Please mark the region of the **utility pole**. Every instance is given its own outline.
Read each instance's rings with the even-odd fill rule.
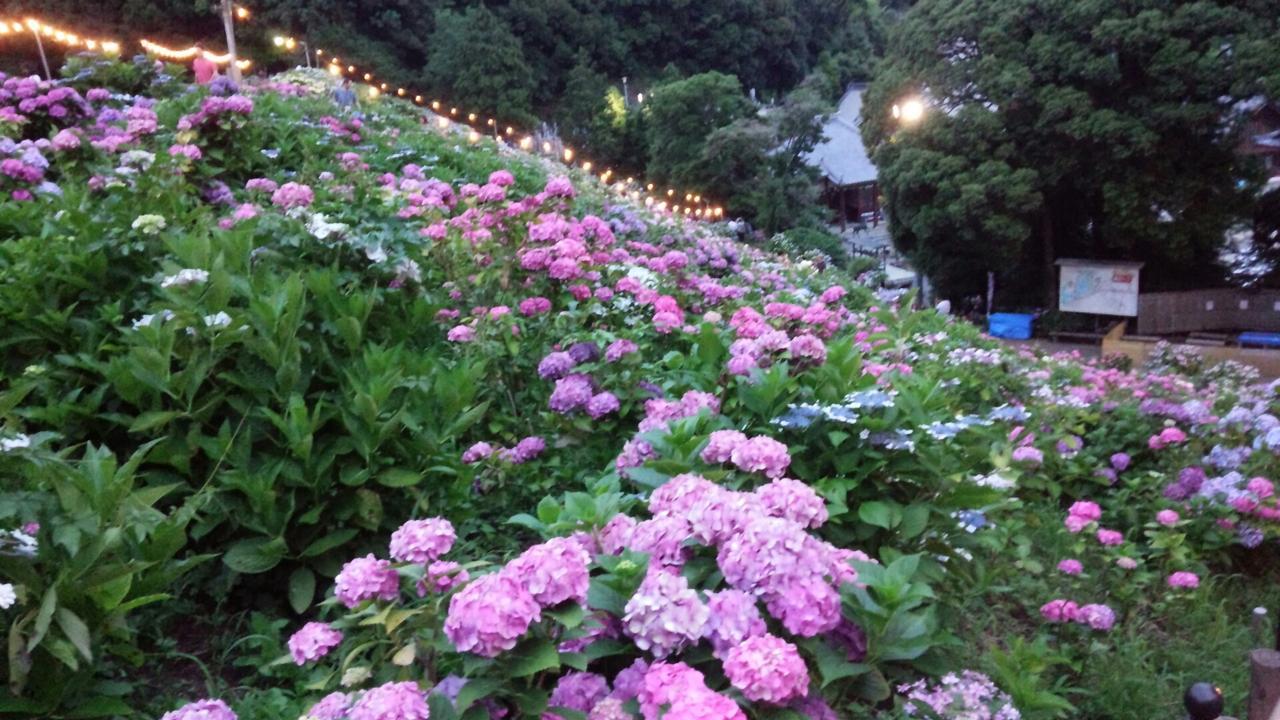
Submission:
[[[221,11],[230,61],[228,67],[228,75],[233,82],[239,84],[242,80],[235,43],[234,22],[234,12],[232,0],[221,0]]]

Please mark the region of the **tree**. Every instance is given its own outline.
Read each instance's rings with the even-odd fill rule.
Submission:
[[[895,242],[948,293],[970,294],[984,284],[986,269],[1040,290],[1050,305],[1055,297],[1053,260],[1062,257],[1145,260],[1145,287],[1182,287],[1214,281],[1216,254],[1225,230],[1245,212],[1256,187],[1237,154],[1229,127],[1231,103],[1256,87],[1256,71],[1231,48],[1256,47],[1251,33],[1270,22],[1227,0],[919,0],[892,33],[888,53],[865,99],[863,134],[878,166]],[[895,124],[890,106],[912,93],[923,96],[930,109],[917,127]]]
[[[502,20],[484,5],[468,7],[464,12],[442,11],[436,15],[436,28],[429,43],[431,50],[427,66],[427,80],[454,101],[524,123],[532,121],[531,97],[534,83],[533,76],[523,54],[520,42]]]
[[[648,120],[648,174],[654,179],[683,187],[697,185],[700,178],[699,162],[705,141],[712,132],[748,115],[752,106],[743,95],[738,78],[717,72],[708,72],[655,87],[647,104]]]
[[[824,214],[818,203],[818,179],[814,170],[805,163],[804,157],[820,140],[827,107],[818,89],[819,83],[807,81],[764,117],[743,118],[712,132],[702,151],[694,184],[713,189],[723,197],[726,208],[731,215],[745,217],[769,235],[793,227],[820,225]]]
[[[580,53],[577,62],[566,77],[565,87],[555,114],[562,139],[577,147],[594,152],[598,150],[594,139],[596,122],[609,110],[606,96],[611,86],[603,74],[595,70],[585,53]]]

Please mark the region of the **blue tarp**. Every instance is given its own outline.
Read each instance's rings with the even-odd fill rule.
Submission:
[[[1027,314],[1003,313],[994,313],[989,316],[989,334],[994,337],[1008,339],[1026,340],[1031,338],[1033,315]]]
[[[1254,345],[1266,347],[1280,347],[1280,334],[1263,332],[1244,332],[1239,335],[1238,340],[1241,345]]]

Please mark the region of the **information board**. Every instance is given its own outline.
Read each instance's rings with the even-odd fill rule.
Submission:
[[[1059,311],[1130,317],[1137,317],[1140,263],[1121,263],[1066,259],[1057,261],[1060,270]]]

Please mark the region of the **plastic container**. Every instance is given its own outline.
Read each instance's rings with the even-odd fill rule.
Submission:
[[[994,313],[989,316],[989,325],[988,332],[992,337],[1008,339],[1023,340],[1030,339],[1032,335],[1032,325],[1034,316],[1029,314],[1001,313]]]

